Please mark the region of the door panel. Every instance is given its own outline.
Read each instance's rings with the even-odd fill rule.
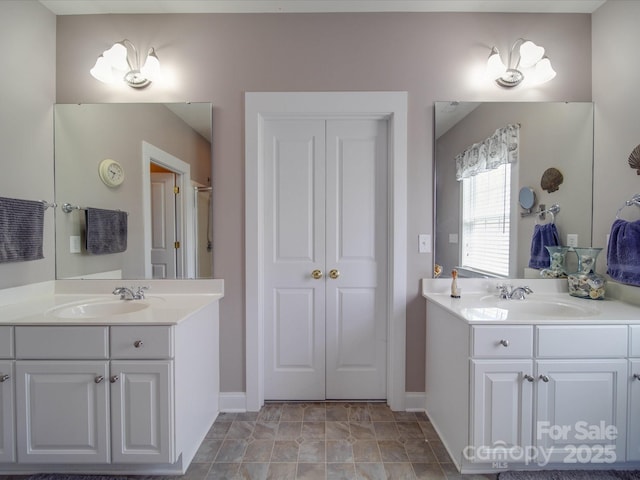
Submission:
[[[153,279],[162,278],[177,278],[176,250],[174,244],[176,240],[176,215],[174,186],[175,188],[175,174],[154,172],[151,175],[151,230],[152,234],[151,243],[151,253],[152,275]]]
[[[265,126],[265,370],[265,399],[278,400],[313,400],[324,399],[325,356],[324,309],[324,278],[313,279],[312,270],[324,270],[324,161],[325,127],[323,121],[308,120],[302,121],[277,120],[267,122]]]
[[[387,218],[386,211],[386,173],[387,143],[386,120],[341,120],[327,122],[327,159],[326,270],[338,269],[339,278],[327,278],[326,351],[327,355],[326,397],[330,399],[384,399],[386,395],[386,247]]]

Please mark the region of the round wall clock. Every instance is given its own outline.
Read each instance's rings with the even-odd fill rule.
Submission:
[[[99,169],[99,175],[101,179],[107,186],[112,187],[116,187],[123,183],[125,177],[124,170],[121,164],[115,160],[109,159],[105,159],[100,162]]]

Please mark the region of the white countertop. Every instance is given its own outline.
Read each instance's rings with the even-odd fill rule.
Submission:
[[[0,325],[174,325],[212,302],[219,301],[224,295],[224,282],[220,280],[160,280],[138,281],[106,280],[61,280],[0,290]],[[147,306],[136,312],[89,318],[62,318],[55,313],[66,306],[104,302],[135,302]],[[144,299],[124,301],[111,293],[117,286],[136,287],[144,285],[149,287]]]
[[[512,279],[508,281],[492,279],[459,279],[457,283],[461,293],[460,298],[451,298],[450,293],[451,279],[422,279],[422,294],[427,300],[436,304],[470,324],[552,324],[599,323],[640,324],[640,306],[633,303],[640,300],[640,288],[610,284],[606,287],[612,292],[602,300],[593,300],[573,297],[568,294],[566,280],[540,279]],[[533,291],[525,300],[500,300],[497,296],[496,284],[508,283],[514,286],[528,285]],[[547,313],[555,311],[556,307],[559,313]]]

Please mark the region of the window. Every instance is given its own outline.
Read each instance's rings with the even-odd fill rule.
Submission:
[[[463,267],[499,276],[509,277],[510,255],[509,251],[510,237],[510,203],[511,181],[511,165],[507,163],[494,169],[485,171],[476,175],[462,179],[462,242],[461,261]]]

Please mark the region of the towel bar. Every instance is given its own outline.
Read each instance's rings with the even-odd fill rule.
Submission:
[[[54,210],[57,206],[57,203],[53,202],[53,203],[48,202],[44,200],[40,200],[40,202],[44,205],[44,209],[53,208]]]

